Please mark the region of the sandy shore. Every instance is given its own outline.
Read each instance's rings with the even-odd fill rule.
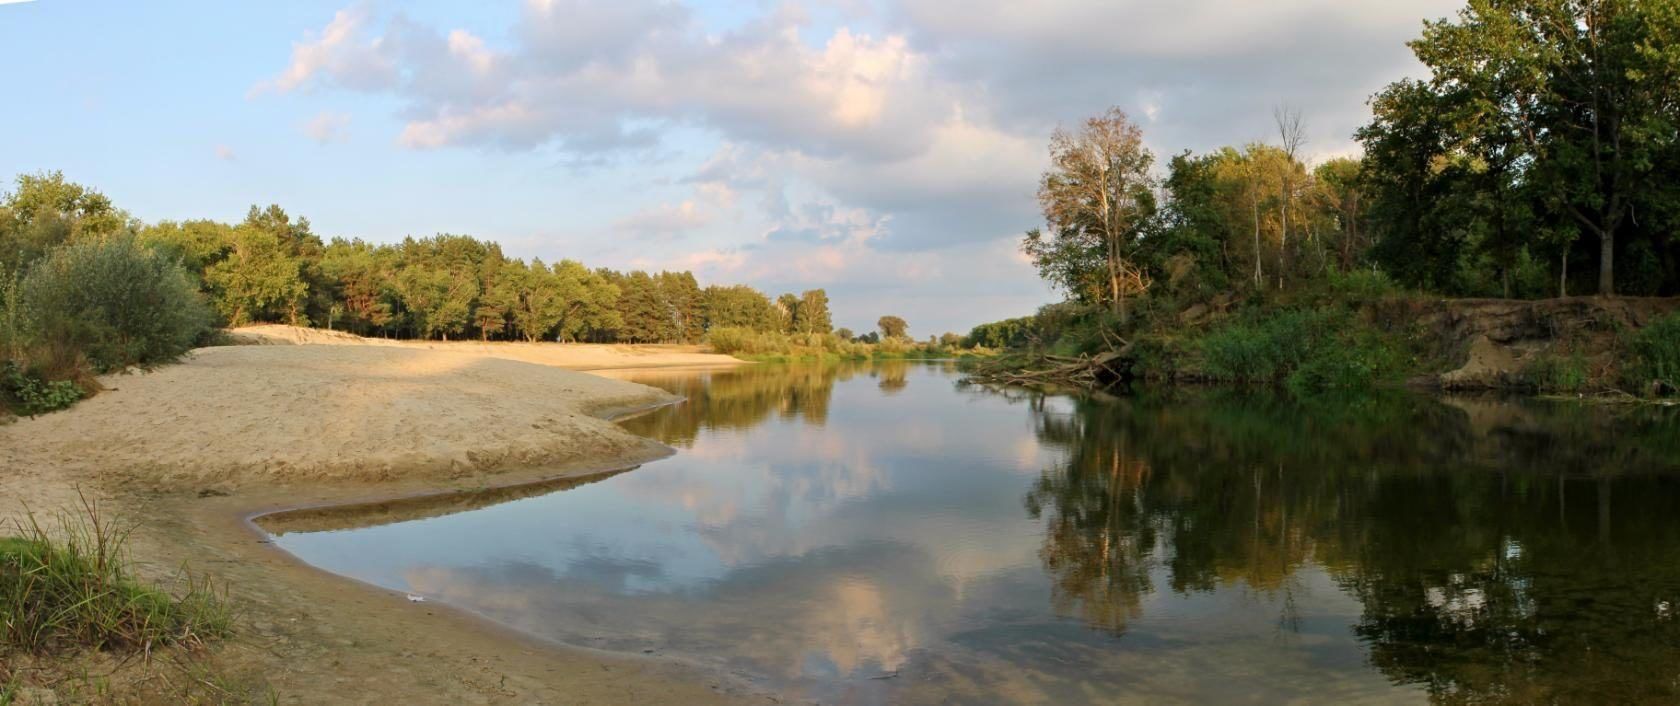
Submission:
[[[703,367],[739,364],[743,361],[725,355],[703,352],[699,346],[675,344],[576,344],[458,341],[408,341],[360,337],[344,333],[280,325],[260,325],[234,329],[229,332],[231,339],[243,345],[304,345],[371,346],[469,354],[583,371],[589,370],[686,367]]]
[[[71,508],[81,492],[100,501],[103,511],[138,523],[131,548],[146,574],[163,579],[183,567],[224,582],[241,614],[237,635],[198,658],[264,700],[269,689],[284,703],[734,703],[764,699],[718,677],[667,659],[609,654],[533,641],[442,605],[409,603],[401,596],[315,570],[261,540],[245,520],[253,514],[278,508],[380,500],[445,490],[482,488],[617,471],[671,452],[602,418],[613,413],[672,401],[662,390],[569,370],[709,365],[739,361],[690,348],[467,343],[394,345],[275,326],[235,332],[244,340],[307,345],[252,345],[199,349],[184,361],[152,372],[105,377],[107,391],[66,411],[0,426],[0,521],[9,524],[28,508],[40,514]],[[121,702],[125,685],[142,700],[171,692],[136,660],[108,677]]]

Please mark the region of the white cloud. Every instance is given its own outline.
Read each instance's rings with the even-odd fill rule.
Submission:
[[[396,74],[396,66],[384,49],[382,39],[367,40],[362,36],[371,16],[368,4],[359,3],[336,13],[333,19],[318,33],[302,42],[294,43],[290,63],[279,75],[252,88],[252,95],[267,91],[288,92],[305,86],[323,76],[329,76],[339,84],[358,89],[373,90],[391,87]]]
[[[876,283],[930,276],[943,264],[929,255],[985,251],[1000,272],[1023,273],[1014,239],[1038,222],[1034,193],[1049,131],[1117,104],[1139,117],[1159,155],[1270,138],[1271,106],[1288,102],[1304,110],[1315,154],[1346,153],[1354,129],[1369,117],[1364,98],[1417,66],[1403,42],[1417,35],[1422,20],[1449,14],[1461,0],[1185,0],[1168,4],[1145,0],[896,0],[840,3],[838,26],[815,25],[794,4],[783,4],[722,28],[706,25],[687,3],[664,0],[528,0],[506,33],[479,34],[373,14],[366,5],[352,5],[294,46],[289,64],[255,91],[327,87],[385,95],[399,103],[397,143],[411,149],[539,150],[578,165],[669,154],[668,135],[703,135],[719,147],[684,180],[692,192],[671,202],[631,194],[615,229],[647,237],[697,236],[693,252],[665,254],[658,260],[778,283],[797,277],[826,283],[856,277]]]
[[[662,204],[636,212],[615,222],[613,228],[628,232],[637,237],[669,239],[679,237],[687,232],[701,228],[712,222],[712,214],[704,210],[691,199],[677,204]]]
[[[301,128],[305,134],[316,142],[324,145],[345,140],[348,136],[347,132],[351,118],[349,114],[323,111],[304,123]]]

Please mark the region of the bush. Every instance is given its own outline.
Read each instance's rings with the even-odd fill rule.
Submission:
[[[740,354],[757,355],[788,352],[790,345],[785,337],[773,334],[757,332],[744,327],[715,327],[708,332],[706,342],[717,352],[729,355]]]
[[[1326,273],[1324,289],[1327,293],[1342,303],[1369,303],[1400,294],[1402,290],[1385,274],[1379,271],[1353,270],[1345,272],[1332,268]]]
[[[86,393],[74,380],[47,381],[40,374],[26,369],[16,361],[6,361],[0,364],[0,405],[24,416],[33,416],[66,408],[83,398]]]
[[[1398,374],[1405,365],[1396,345],[1350,313],[1340,309],[1294,309],[1240,319],[1210,333],[1199,342],[1206,374],[1213,379],[1234,382],[1283,382],[1296,391],[1363,388]]]
[[[1628,353],[1624,376],[1629,384],[1638,389],[1665,389],[1669,391],[1680,389],[1680,311],[1655,320],[1646,327],[1624,334],[1623,343]]]
[[[79,351],[97,372],[107,372],[133,365],[148,366],[171,361],[187,351],[212,328],[215,319],[185,270],[176,262],[127,236],[101,240],[90,240],[59,247],[32,268],[16,292],[25,350],[31,345],[60,346]]]

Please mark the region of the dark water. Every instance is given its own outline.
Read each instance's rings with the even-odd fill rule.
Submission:
[[[768,368],[634,377],[687,395],[691,401],[626,424],[682,450],[676,457],[581,486],[463,499],[407,513],[322,520],[279,536],[279,545],[328,570],[460,605],[533,634],[593,647],[681,656],[736,672],[788,694],[830,703],[1497,702],[1680,703],[1680,413],[1396,395],[1302,403],[1275,396],[1205,392],[1095,399],[962,387],[949,365],[887,363],[844,367]]]

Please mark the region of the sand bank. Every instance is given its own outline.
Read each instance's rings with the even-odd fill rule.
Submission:
[[[725,355],[707,352],[701,346],[681,344],[600,344],[455,341],[412,341],[360,337],[345,333],[281,325],[261,325],[231,329],[228,334],[232,340],[243,345],[299,345],[372,346],[469,354],[576,370],[585,370],[723,366],[743,364],[741,360]]]
[[[422,604],[307,567],[253,534],[245,519],[258,511],[592,475],[661,457],[671,450],[625,431],[602,417],[620,411],[669,402],[672,396],[655,388],[563,369],[711,365],[738,361],[688,348],[463,343],[392,345],[280,326],[236,335],[307,345],[252,345],[199,349],[178,365],[101,379],[108,390],[66,411],[0,426],[0,523],[16,519],[24,507],[46,513],[74,506],[79,490],[102,502],[105,512],[139,523],[131,548],[149,575],[164,578],[182,566],[225,582],[242,614],[235,636],[204,656],[219,672],[265,686],[284,703],[725,703],[762,699],[717,677],[668,660],[600,653],[539,643],[441,605]],[[137,660],[124,665],[108,679],[120,691],[126,683],[145,701],[158,680]]]

